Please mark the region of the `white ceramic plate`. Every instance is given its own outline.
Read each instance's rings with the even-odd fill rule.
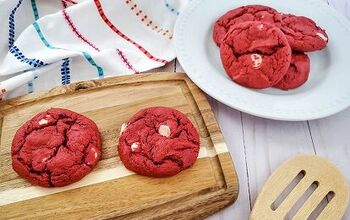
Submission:
[[[203,90],[212,97],[229,106],[250,114],[271,119],[294,121],[315,119],[328,116],[347,108],[350,104],[350,21],[331,8],[320,0],[285,0],[281,1],[271,0],[193,0],[180,15],[175,27],[175,45],[179,61],[190,78]],[[329,44],[325,50],[309,53],[311,61],[311,68],[310,77],[307,83],[297,89],[286,91],[274,89],[255,90],[240,86],[229,79],[222,66],[219,53],[219,49],[212,40],[212,25],[222,15],[230,9],[249,4],[259,4],[272,7],[282,12],[310,17],[326,30],[329,37]]]

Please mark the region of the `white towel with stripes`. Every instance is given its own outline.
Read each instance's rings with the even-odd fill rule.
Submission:
[[[85,80],[101,78],[125,74],[134,74],[162,66],[175,58],[175,52],[172,42],[174,25],[177,17],[189,0],[79,0],[2,0],[0,4],[0,23],[2,27],[0,31],[0,93],[5,98],[10,98],[33,92],[46,90],[59,85],[66,85],[70,83]]]

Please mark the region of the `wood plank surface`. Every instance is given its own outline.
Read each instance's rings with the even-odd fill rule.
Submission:
[[[285,219],[302,220],[306,219],[329,220],[340,220],[344,214],[348,204],[350,192],[348,183],[344,177],[334,165],[322,157],[311,155],[298,155],[287,160],[275,170],[267,180],[257,198],[249,220],[276,220]],[[318,215],[313,215],[321,203],[327,199],[327,194],[331,197],[330,201]]]
[[[110,218],[135,219],[154,219],[158,218],[177,219],[200,218],[207,216],[232,203],[236,200],[238,192],[238,181],[233,164],[220,130],[205,96],[184,74],[153,73],[119,77],[100,80],[82,82],[52,89],[48,92],[32,94],[3,102],[0,106],[1,129],[0,146],[0,216],[5,219],[15,218],[20,219],[46,219],[51,218],[60,219],[83,218],[103,219]],[[92,172],[80,181],[65,187],[47,189],[31,185],[16,174],[11,168],[11,141],[18,127],[36,114],[50,107],[57,107],[66,108],[85,115],[95,121],[102,135],[103,144],[102,157],[97,166]],[[137,175],[125,169],[117,154],[116,144],[121,124],[141,108],[152,106],[164,106],[176,108],[186,114],[198,129],[201,141],[201,146],[199,158],[193,167],[182,172],[174,177],[166,178],[150,178]]]

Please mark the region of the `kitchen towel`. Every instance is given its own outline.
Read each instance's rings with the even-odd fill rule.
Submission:
[[[0,0],[0,94],[4,93],[4,98],[10,98],[36,91],[43,91],[59,85],[65,85],[78,81],[95,79],[125,74],[134,74],[162,66],[175,58],[175,52],[172,42],[174,25],[177,17],[189,0],[63,0]],[[41,74],[31,71],[36,68],[42,68]],[[6,92],[7,87],[17,87],[13,91]]]

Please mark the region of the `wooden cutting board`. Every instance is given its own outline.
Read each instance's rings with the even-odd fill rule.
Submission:
[[[86,81],[55,88],[46,93],[32,94],[0,103],[0,125],[1,129],[0,144],[0,219],[9,219],[13,218],[24,219],[106,219],[110,218],[125,219],[179,219],[202,218],[211,214],[234,202],[238,194],[238,181],[232,160],[212,111],[204,94],[189,80],[185,74],[177,73],[152,73],[110,78],[101,80]],[[26,121],[38,113],[51,107],[58,107],[70,109],[88,117],[95,121],[102,135],[103,145],[102,156],[96,168],[88,175],[80,181],[65,187],[57,188],[45,188],[33,186],[20,177],[11,168],[11,143],[16,130]],[[191,120],[200,133],[201,145],[199,157],[194,166],[171,178],[151,178],[137,175],[129,171],[124,167],[117,154],[116,145],[121,125],[125,121],[140,109],[153,106],[164,106],[176,108],[186,114]]]

